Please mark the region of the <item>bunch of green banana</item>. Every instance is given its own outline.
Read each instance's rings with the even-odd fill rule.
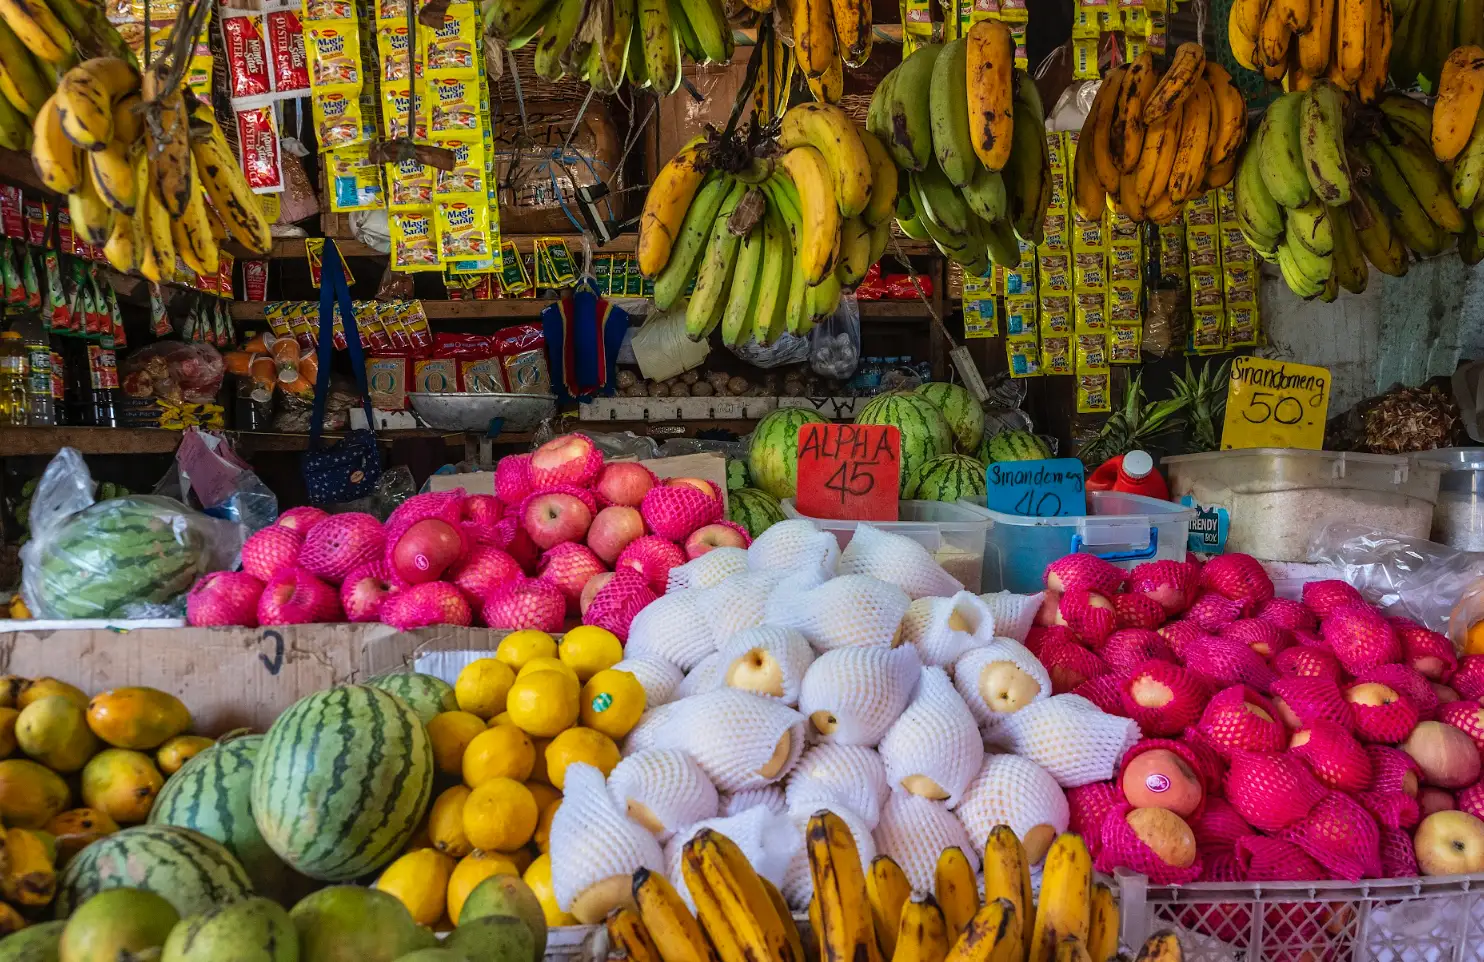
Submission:
[[[947,256],[974,274],[983,275],[993,263],[1014,267],[1020,262],[1020,242],[1039,243],[1052,185],[1043,106],[1033,80],[1023,71],[1015,71],[1011,81],[1008,66],[998,63],[993,37],[978,52],[973,35],[942,45],[923,45],[887,75],[877,88],[868,113],[867,128],[885,143],[891,158],[904,173],[895,211],[899,226],[911,238],[931,241]],[[1001,122],[993,153],[980,143],[970,107],[1005,99],[1011,108],[992,111]],[[985,67],[976,74],[968,69],[972,58]],[[995,168],[984,162],[987,154],[998,164]]]
[[[484,0],[482,14],[487,33],[509,51],[535,43],[535,64],[538,75],[553,81],[567,75],[578,78],[601,92],[614,92],[625,82],[665,94],[673,93],[680,85],[682,54],[695,63],[727,63],[734,52],[735,41],[721,0]]]
[[[1420,82],[1430,91],[1437,91],[1449,53],[1462,45],[1484,46],[1484,0],[1393,0],[1393,13],[1395,25],[1390,61],[1390,75],[1397,86],[1405,90]]]

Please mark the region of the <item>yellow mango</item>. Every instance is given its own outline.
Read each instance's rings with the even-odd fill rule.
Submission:
[[[83,769],[81,777],[82,796],[86,806],[103,812],[122,825],[143,823],[146,819],[165,780],[149,755],[138,751],[111,748],[103,751],[92,758]]]
[[[468,855],[472,849],[463,826],[463,809],[472,790],[462,785],[455,785],[442,792],[434,801],[428,817],[428,832],[434,848],[456,859]]]
[[[446,902],[446,893],[454,862],[449,856],[432,849],[423,849],[402,855],[387,867],[375,884],[375,888],[393,895],[403,903],[418,924],[432,926],[443,916]]]
[[[35,833],[22,829],[11,828],[5,832],[8,867],[0,879],[0,893],[12,904],[29,907],[49,905],[55,893],[57,877],[50,853],[43,839]]]
[[[8,675],[0,675],[0,707],[17,708],[17,704],[20,694],[31,684],[30,680],[20,676]]]
[[[95,841],[119,830],[118,824],[106,813],[88,808],[77,808],[61,812],[46,823],[45,830],[56,838],[58,865],[64,865],[80,850]]]
[[[16,696],[14,707],[23,709],[42,698],[58,695],[69,698],[86,711],[88,704],[88,697],[84,692],[72,685],[51,677],[43,677],[34,680],[22,688]]]
[[[41,828],[55,815],[68,807],[71,797],[67,783],[57,774],[39,763],[26,759],[15,758],[0,761],[0,818],[6,826],[26,828]]]
[[[20,712],[12,707],[0,707],[0,758],[10,757],[17,750],[16,731],[16,723]]]
[[[192,757],[215,744],[214,739],[195,735],[177,735],[164,743],[156,752],[156,762],[161,770],[167,777],[176,773]]]
[[[59,773],[70,773],[80,770],[102,746],[88,726],[85,712],[70,699],[60,695],[51,695],[33,702],[21,710],[15,724],[15,736],[20,749],[27,755]]]
[[[113,747],[140,750],[154,750],[171,738],[189,729],[191,725],[190,715],[184,704],[172,694],[148,687],[127,687],[103,692],[94,697],[87,705],[87,720],[95,734]]]
[[[447,910],[449,919],[457,925],[464,902],[476,886],[485,879],[497,875],[521,875],[522,869],[509,855],[475,850],[457,863],[450,877],[447,890]]]

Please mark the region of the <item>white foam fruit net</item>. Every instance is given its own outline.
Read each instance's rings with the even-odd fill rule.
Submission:
[[[813,889],[813,882],[806,852],[802,847],[788,865],[780,890],[790,907],[796,911],[806,911]],[[877,854],[877,846],[872,832],[860,815],[840,805],[829,808],[845,822],[856,844],[862,865],[867,867]],[[815,807],[789,808],[787,816],[802,838],[807,828],[808,819],[819,809]]]
[[[1008,664],[1026,673],[1040,688],[1031,701],[1042,701],[1052,696],[1053,686],[1048,673],[1038,659],[1022,644],[1006,637],[993,639],[987,644],[970,650],[960,657],[954,667],[954,685],[982,728],[989,729],[997,726],[1007,714],[994,711],[986,699],[986,684],[994,675],[995,669]]]
[[[700,589],[713,587],[730,576],[748,570],[748,549],[724,546],[715,548],[696,558],[669,570],[667,591],[695,588]]]
[[[850,542],[841,553],[837,569],[840,575],[867,575],[899,586],[913,598],[950,596],[963,589],[963,584],[953,577],[939,565],[925,547],[908,537],[886,532],[870,524],[863,523],[858,525]]]
[[[658,825],[646,825],[662,843],[680,828],[717,815],[719,811],[718,793],[704,771],[686,753],[676,750],[649,750],[624,757],[609,774],[608,788],[615,801],[625,812],[638,817],[641,822],[647,817]]]
[[[715,651],[716,645],[710,618],[698,602],[703,592],[695,590],[683,590],[663,595],[642,609],[633,619],[625,649],[626,658],[647,657],[668,661],[687,673],[707,655]]]
[[[671,746],[661,743],[667,740],[669,728],[679,708],[679,703],[673,701],[666,704],[648,708],[625,738],[623,746],[623,754],[629,754],[652,749]]]
[[[675,700],[681,700],[714,690],[724,685],[724,674],[726,663],[724,656],[718,651],[708,655],[693,667],[677,687],[675,693]]]
[[[613,669],[627,672],[633,675],[646,692],[646,706],[651,708],[665,704],[673,698],[676,689],[684,678],[684,673],[672,663],[656,657],[637,657],[629,656],[614,665]]]
[[[998,824],[1008,825],[1020,839],[1038,825],[1050,825],[1058,835],[1067,830],[1070,815],[1069,806],[1064,793],[1050,774],[1030,760],[1013,755],[989,754],[954,812],[962,822],[976,851],[983,851],[991,830]]]
[[[1131,719],[1106,714],[1085,698],[1071,694],[1061,694],[1030,705],[1003,718],[999,725],[985,734],[986,743],[1030,759],[1048,771],[1064,789],[1111,779],[1117,771],[1122,755],[1142,737],[1137,724]]]
[[[756,871],[781,889],[789,867],[797,854],[803,851],[803,835],[787,816],[755,805],[734,815],[704,820],[687,827],[671,838],[664,850],[665,867],[668,876],[686,904],[694,910],[694,902],[681,870],[684,844],[708,828],[725,836],[736,844]]]
[[[673,711],[656,740],[658,747],[679,749],[688,752],[708,775],[719,790],[734,793],[780,781],[794,765],[804,750],[804,716],[774,699],[724,687],[665,706]],[[776,765],[775,753],[786,736],[788,748],[781,768]],[[779,767],[775,775],[764,774],[773,767]]]
[[[896,649],[878,646],[844,648],[824,653],[812,663],[800,688],[799,710],[807,717],[822,711],[833,717],[834,730],[815,737],[836,744],[876,746],[915,693],[921,665],[914,647],[905,645]]]
[[[775,523],[755,539],[747,550],[749,567],[755,570],[776,570],[806,567],[819,567],[833,573],[840,556],[839,544],[834,535],[820,530],[808,519],[793,519]]]
[[[980,862],[979,850],[973,845],[961,821],[941,802],[894,790],[882,808],[880,820],[873,834],[878,852],[890,856],[903,870],[914,890],[924,892],[934,892],[936,867],[941,852],[950,846],[962,849],[977,872]]]
[[[980,599],[984,602],[995,618],[995,631],[997,635],[1011,638],[1024,644],[1044,598],[1044,592],[1028,595],[1002,591],[980,595]]]
[[[768,602],[782,576],[780,572],[749,571],[733,575],[711,588],[700,591],[697,598],[698,606],[711,628],[714,642],[718,646],[725,644],[734,634],[764,624]]]
[[[786,787],[786,801],[788,809],[831,809],[843,806],[860,815],[869,828],[874,828],[879,820],[881,805],[889,791],[885,767],[878,752],[866,747],[826,744],[814,745],[804,754],[789,776]]]
[[[617,875],[630,875],[641,866],[656,871],[664,871],[663,853],[654,836],[628,817],[609,794],[601,771],[584,763],[574,763],[566,769],[563,799],[554,816],[551,831],[552,884],[557,902],[565,910],[570,910],[574,900],[593,885]]]
[[[802,634],[791,629],[772,626],[760,626],[740,631],[721,646],[718,653],[723,664],[721,683],[745,688],[776,698],[791,706],[796,705],[804,676],[815,659],[814,651]]]
[[[776,783],[759,788],[746,790],[733,794],[720,795],[719,816],[733,816],[755,807],[763,807],[776,814],[782,814],[786,809],[786,797],[783,789]]]
[[[769,598],[765,618],[768,624],[792,628],[801,632],[815,648],[823,651],[854,646],[889,645],[895,637],[911,600],[900,587],[863,575],[840,576],[813,588],[796,589],[786,582]]]
[[[942,668],[923,667],[914,699],[890,728],[878,747],[893,791],[907,787],[905,783],[911,778],[927,778],[945,793],[948,808],[956,807],[962,794],[982,765],[984,748],[976,721]]]
[[[950,597],[919,598],[912,601],[902,621],[902,640],[918,647],[923,664],[949,667],[966,651],[995,637],[994,616],[978,597],[970,592],[962,591]]]

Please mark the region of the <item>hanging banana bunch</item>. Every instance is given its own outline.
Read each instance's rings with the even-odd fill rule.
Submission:
[[[897,199],[897,172],[884,146],[835,105],[805,102],[783,113],[776,142],[763,144],[756,157],[736,140],[719,134],[687,144],[660,172],[645,198],[637,247],[641,270],[654,280],[656,307],[668,311],[691,292],[685,307],[687,334],[696,341],[720,328],[723,342],[734,347],[752,340],[768,346],[785,332],[801,336],[835,311],[844,292],[855,288],[886,250]]]
[[[1019,241],[1039,244],[1053,189],[1043,104],[1031,75],[1013,66],[1014,46],[1007,26],[988,20],[974,24],[964,37],[942,44],[923,44],[882,80],[871,102],[866,127],[884,144],[893,163],[904,172],[907,191],[898,197],[895,214],[902,231],[914,239],[931,240],[945,255],[976,275],[986,274],[991,262],[1012,268],[1020,263]]]
[[[1453,201],[1469,219],[1460,236],[1459,249],[1462,258],[1471,265],[1484,259],[1484,200],[1480,197],[1484,183],[1484,92],[1484,48],[1472,44],[1454,49],[1445,60],[1441,71],[1437,98],[1428,124],[1426,107],[1419,102],[1398,96],[1397,111],[1405,110],[1413,121],[1412,128],[1430,143],[1436,160],[1451,170],[1450,185]]]
[[[1410,79],[1405,79],[1402,26],[1394,22],[1393,0],[1233,0],[1228,19],[1228,34],[1233,56],[1240,65],[1262,73],[1271,82],[1282,82],[1285,91],[1302,92],[1318,79],[1326,79],[1343,92],[1355,92],[1364,103],[1374,103],[1380,95],[1395,60],[1399,81],[1406,85],[1418,76],[1418,69],[1411,69]],[[1431,4],[1431,0],[1413,0],[1407,14]],[[1476,2],[1474,17],[1484,25]],[[1437,0],[1440,6],[1457,0]]]
[[[1396,0],[1393,6],[1396,21],[1390,73],[1397,87],[1408,88],[1421,81],[1429,91],[1438,91],[1450,52],[1460,47],[1484,47],[1484,0]]]

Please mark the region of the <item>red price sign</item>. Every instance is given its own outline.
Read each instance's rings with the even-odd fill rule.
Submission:
[[[796,505],[799,512],[808,517],[846,520],[897,521],[901,460],[899,430],[894,426],[810,423],[801,426],[798,437],[798,461]]]

